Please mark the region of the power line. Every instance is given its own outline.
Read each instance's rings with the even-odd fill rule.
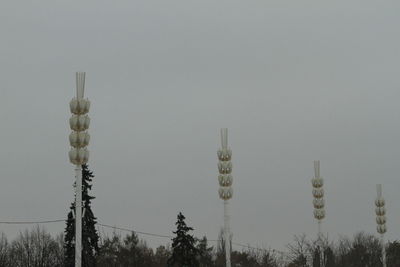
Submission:
[[[153,236],[158,237],[167,238],[172,239],[173,237],[174,236],[170,236],[157,234],[145,232],[136,231],[132,229],[125,228],[108,225],[106,225],[101,223],[97,223],[98,225],[109,228],[116,229],[124,231],[138,233],[140,234]],[[240,247],[252,249],[262,251],[270,251],[267,249],[253,247],[249,245],[245,245],[240,243],[232,242],[232,244]],[[222,240],[214,239],[207,239],[208,241],[213,242],[219,242]]]
[[[141,234],[146,235],[152,236],[166,238],[170,238],[168,239],[174,238],[171,236],[164,235],[152,233],[137,231],[130,229],[114,226],[109,225],[100,223],[96,223],[99,225],[108,228],[116,229],[124,231],[132,232]]]
[[[0,224],[46,224],[50,223],[65,222],[65,220],[64,219],[61,219],[57,220],[51,220],[33,221],[0,221]]]
[[[138,231],[131,229],[120,227],[110,225],[97,222],[97,225],[107,228],[115,229],[128,232],[131,232],[144,235],[156,237],[172,239],[174,237],[172,236],[159,234],[147,232]],[[27,224],[43,224],[56,223],[65,222],[65,219],[58,219],[56,220],[48,220],[26,221],[0,221],[0,224],[18,225]],[[262,251],[270,251],[267,249],[265,249],[254,247],[247,245],[235,242],[232,242],[232,244],[240,247],[252,249]],[[222,240],[214,239],[208,239],[208,241],[213,242],[219,242]],[[277,250],[272,250],[275,251]]]
[[[169,239],[174,238],[171,236],[158,234],[146,232],[138,231],[131,229],[104,224],[98,222],[97,224],[100,226],[108,228],[116,229],[124,231],[133,232],[144,235],[152,236],[156,237],[169,238]],[[0,221],[0,224],[8,224],[12,225],[13,224],[17,225],[24,224],[42,224],[55,223],[64,222],[67,220],[63,219],[59,219],[57,220],[51,220],[23,221]]]

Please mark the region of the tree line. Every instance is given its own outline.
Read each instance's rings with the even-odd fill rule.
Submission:
[[[110,236],[106,235],[101,237],[96,229],[97,220],[91,208],[92,200],[96,198],[88,193],[91,189],[94,176],[87,165],[82,165],[82,194],[83,208],[82,231],[82,267],[225,267],[225,241],[222,229],[217,243],[209,244],[207,237],[198,238],[192,235],[193,228],[185,224],[185,216],[180,212],[177,217],[176,228],[170,245],[162,245],[154,249],[148,246],[145,240],[139,238],[137,234],[132,232],[124,236],[115,231]],[[270,249],[243,247],[239,250],[232,250],[232,239],[231,241],[231,259],[232,267],[378,267],[382,266],[381,252],[382,246],[379,238],[361,231],[351,238],[343,237],[334,242],[324,238],[317,240],[307,239],[305,235],[296,236],[283,252]],[[37,226],[30,230],[23,231],[13,240],[9,242],[5,234],[0,234],[0,267],[74,267],[75,259],[75,204],[71,203],[69,211],[67,215],[65,231],[54,237],[43,228]],[[392,241],[385,245],[388,267],[400,267],[400,241]]]
[[[154,249],[148,246],[145,240],[141,239],[134,232],[124,235],[114,231],[111,235],[100,238],[99,249],[94,255],[94,261],[89,263],[85,261],[84,267],[156,267],[177,266],[182,267],[186,266],[195,267],[225,267],[225,259],[223,239],[211,246],[206,237],[196,238],[190,234],[191,228],[189,227],[188,231],[179,233],[183,228],[175,230],[175,237],[170,245],[161,245]],[[336,242],[325,240],[321,246],[316,240],[307,239],[305,235],[296,236],[283,253],[271,249],[253,248],[243,248],[239,250],[233,250],[231,254],[232,267],[320,267],[320,258],[321,254],[326,267],[382,267],[381,256],[381,244],[379,238],[361,231],[351,238],[341,237]],[[9,242],[5,234],[0,234],[0,267],[69,267],[70,263],[63,234],[52,236],[43,228],[37,226],[31,229],[23,231],[13,240]],[[400,241],[390,241],[385,247],[387,255],[387,267],[400,267]]]

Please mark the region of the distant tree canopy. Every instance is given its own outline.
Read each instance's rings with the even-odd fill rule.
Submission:
[[[208,244],[207,238],[205,236],[201,239],[198,239],[196,248],[197,250],[199,262],[199,267],[203,267],[212,266],[213,262],[213,247],[209,247]]]
[[[389,243],[387,247],[387,264],[389,267],[392,266],[400,266],[400,241],[392,241],[394,242],[389,242]]]
[[[219,236],[215,248],[208,245],[207,236],[201,239],[195,238],[191,233],[194,229],[186,225],[185,218],[182,213],[178,213],[175,234],[171,246],[160,246],[153,250],[133,232],[124,237],[114,232],[111,237],[105,236],[99,244],[99,236],[95,226],[97,222],[92,211],[91,201],[95,198],[88,193],[92,187],[93,173],[89,170],[87,165],[82,165],[82,197],[85,213],[82,226],[82,267],[211,267],[225,267],[225,245],[223,231]],[[273,250],[258,249],[250,248],[240,251],[231,250],[231,259],[232,267],[377,267],[382,267],[381,250],[381,244],[379,239],[373,235],[359,232],[352,239],[343,237],[335,243],[324,240],[308,240],[305,235],[295,236],[293,242],[287,245],[287,251],[278,253]],[[42,229],[38,227],[30,231],[26,231],[9,244],[4,234],[0,236],[0,267],[74,267],[75,259],[75,203],[72,203],[66,221],[65,235],[53,238]],[[387,242],[386,249],[388,267],[400,267],[400,241]],[[231,247],[232,248],[232,237],[230,237]]]
[[[67,266],[64,247],[64,238],[61,234],[53,237],[42,228],[37,226],[28,231],[23,231],[13,240],[9,242],[4,234],[0,234],[0,267],[63,267]],[[111,236],[103,236],[99,245],[100,250],[95,256],[97,267],[166,267],[173,254],[173,248],[168,246],[160,246],[153,250],[133,232],[123,236],[115,231]],[[305,235],[295,237],[293,242],[288,245],[288,249],[284,253],[271,250],[247,248],[241,251],[233,250],[231,256],[232,267],[313,267],[313,261],[316,250],[315,240],[308,240]],[[359,233],[352,238],[341,237],[337,242],[325,242],[323,255],[326,267],[382,267],[379,239],[371,234]],[[224,257],[219,258],[218,250],[209,246],[205,236],[201,239],[194,238],[196,254],[195,259],[190,266],[209,267],[225,267]],[[388,267],[398,267],[400,262],[400,241],[388,242],[386,247]],[[175,266],[186,266],[176,262]]]
[[[20,233],[18,237],[9,244],[3,234],[1,239],[0,250],[1,252],[0,267],[6,267],[64,267],[63,252],[63,247],[62,236],[53,237],[43,229],[37,226],[30,231],[26,230]]]

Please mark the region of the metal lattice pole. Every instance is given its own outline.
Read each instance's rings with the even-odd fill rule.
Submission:
[[[88,163],[89,153],[86,147],[89,145],[90,136],[87,131],[90,123],[90,119],[87,114],[90,107],[90,101],[83,98],[84,94],[85,78],[85,72],[77,72],[76,75],[77,96],[70,101],[70,108],[72,115],[69,121],[70,127],[72,131],[69,138],[71,149],[69,152],[69,158],[71,163],[75,165],[75,176],[76,180],[75,193],[75,267],[81,267],[82,259],[82,169],[82,165]]]
[[[382,186],[381,184],[377,184],[376,189],[377,187],[377,197],[375,201],[376,209],[375,208],[376,213],[377,231],[381,236],[381,240],[382,252],[381,250],[382,255],[382,259],[383,267],[386,267],[386,258],[385,243],[384,234],[385,234],[387,230],[386,225],[386,215],[385,217],[386,212],[385,205],[385,201],[383,197],[382,196]]]
[[[320,266],[324,266],[324,257],[322,239],[322,231],[321,229],[322,221],[325,217],[325,211],[324,206],[325,208],[324,193],[323,186],[324,182],[322,177],[320,175],[320,161],[314,161],[314,178],[312,178],[313,193],[314,201],[313,199],[314,213],[314,217],[318,222],[318,246],[320,249]]]
[[[232,170],[232,162],[231,164],[232,151],[228,147],[228,130],[225,128],[221,130],[221,143],[222,147],[217,153],[219,161],[218,165],[219,173],[218,179],[220,187],[219,192],[219,196],[224,202],[224,231],[225,247],[226,263],[226,267],[231,267],[231,261],[230,257],[231,252],[230,243],[230,232],[229,219],[230,221],[229,212],[229,201],[232,197],[233,190],[232,189],[232,185],[233,179],[231,174]]]

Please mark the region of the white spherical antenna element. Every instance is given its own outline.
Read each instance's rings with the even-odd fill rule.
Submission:
[[[383,207],[376,207],[375,210],[377,216],[384,216],[386,213],[386,209]]]
[[[232,171],[232,163],[229,161],[220,161],[218,164],[219,173],[222,174],[230,174]]]
[[[314,188],[319,188],[323,187],[323,179],[319,177],[320,178],[313,178],[312,180],[312,184]]]
[[[324,192],[323,188],[314,188],[312,191],[313,197],[316,198],[320,199],[323,198],[324,194]]]
[[[70,102],[70,109],[71,113],[78,115],[82,115],[88,113],[90,108],[90,101],[87,99],[83,99],[73,98]]]
[[[218,155],[219,160],[224,161],[230,161],[232,156],[232,151],[230,149],[226,148],[227,149],[222,149],[217,152],[217,157]]]
[[[70,144],[71,146],[76,148],[80,148],[88,146],[90,139],[90,134],[89,136],[88,132],[80,132],[72,131],[69,137]]]
[[[382,197],[378,197],[375,201],[375,205],[378,207],[384,207],[385,205],[385,201]]]
[[[386,222],[386,216],[377,216],[376,221],[378,225],[384,225]]]
[[[325,218],[325,213],[324,209],[314,209],[314,217],[318,220],[323,220],[321,219]]]
[[[325,205],[325,203],[324,199],[318,198],[317,198],[313,200],[313,205],[315,209],[323,209]]]
[[[76,132],[85,131],[89,128],[90,124],[90,119],[88,115],[72,115],[72,116],[69,121],[70,126],[71,130],[78,131]]]
[[[382,235],[386,233],[387,229],[386,230],[386,225],[384,224],[378,224],[377,229],[377,231],[379,234],[383,234]]]
[[[232,175],[228,174],[221,174],[218,176],[218,180],[221,187],[229,187],[231,186],[233,182],[233,178]]]
[[[69,153],[69,156],[70,162],[76,165],[82,165],[87,163],[88,162],[89,154],[89,150],[88,152],[87,148],[72,148]]]
[[[230,199],[232,197],[233,193],[233,189],[230,187],[220,187],[219,191],[219,195],[221,199],[226,200]]]

